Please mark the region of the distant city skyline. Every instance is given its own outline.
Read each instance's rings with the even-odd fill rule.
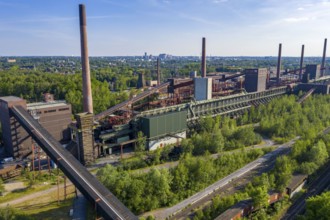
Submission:
[[[156,56],[162,53],[170,54],[176,56],[200,56],[202,37],[206,37],[207,56],[277,56],[279,43],[282,43],[282,56],[300,56],[301,44],[305,44],[305,56],[322,56],[324,39],[330,37],[330,28],[327,28],[330,17],[330,1],[326,0],[245,0],[111,0],[83,0],[79,1],[51,0],[47,1],[37,0],[14,0],[8,1],[0,0],[0,56],[80,56],[80,44],[78,14],[78,4],[86,4],[89,56],[143,56],[145,52]]]

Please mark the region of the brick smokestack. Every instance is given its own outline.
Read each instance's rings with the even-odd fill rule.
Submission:
[[[299,80],[303,79],[302,78],[302,73],[303,69],[302,71],[303,66],[304,52],[304,45],[302,45],[301,54],[300,64],[299,75]]]
[[[321,77],[322,77],[324,76],[325,68],[326,51],[327,45],[327,38],[325,38],[324,42],[323,55],[322,59],[321,72]]]
[[[204,78],[206,78],[206,48],[205,37],[203,37],[202,42],[202,61],[201,66],[202,64],[201,70],[203,79]]]
[[[93,113],[93,103],[92,98],[91,83],[90,70],[88,53],[87,38],[87,33],[86,16],[85,5],[81,4],[79,6],[80,27],[81,49],[81,60],[82,66],[83,88],[83,110],[84,112]]]
[[[282,45],[280,42],[279,47],[278,57],[277,68],[277,76],[276,74],[277,84],[281,83],[280,82],[280,76],[281,60]]]
[[[160,85],[161,81],[160,76],[160,59],[158,56],[157,61],[157,85]]]

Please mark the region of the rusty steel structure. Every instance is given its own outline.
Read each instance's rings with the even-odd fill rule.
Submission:
[[[205,78],[206,76],[206,42],[205,37],[203,37],[202,42],[202,54],[201,69],[202,77]]]
[[[82,66],[83,88],[83,111],[89,113],[93,113],[93,105],[92,96],[91,83],[90,70],[88,53],[87,36],[87,31],[86,16],[85,5],[81,4],[80,3],[79,8],[80,27],[81,49],[81,60]]]
[[[280,42],[279,47],[278,56],[277,69],[276,78],[277,84],[280,84],[280,77],[281,61],[282,45]]]
[[[302,78],[303,65],[304,55],[304,45],[302,45],[301,54],[300,63],[299,76],[299,80],[303,79]]]
[[[323,54],[321,68],[321,77],[322,77],[324,76],[325,68],[326,51],[327,47],[327,39],[326,37],[324,41]]]

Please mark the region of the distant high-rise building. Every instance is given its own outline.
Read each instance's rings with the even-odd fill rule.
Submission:
[[[173,56],[168,54],[162,53],[164,54],[159,54],[159,58],[163,60],[166,59],[171,59],[172,57]]]

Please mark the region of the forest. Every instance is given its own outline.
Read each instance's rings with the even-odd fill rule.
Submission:
[[[170,169],[158,169],[152,168],[148,173],[142,173],[127,171],[108,165],[98,170],[97,175],[98,179],[126,205],[130,209],[137,214],[162,207],[171,206],[201,190],[216,181],[224,177],[248,163],[256,159],[266,152],[259,149],[248,151],[243,151],[224,155],[215,159],[208,154],[200,157],[194,157],[189,153],[183,155],[180,159],[178,166]]]
[[[267,200],[269,191],[275,190],[282,193],[288,184],[293,174],[305,174],[310,175],[314,173],[325,164],[329,160],[330,150],[330,134],[323,134],[322,131],[329,126],[330,118],[329,112],[330,102],[330,96],[314,95],[301,104],[296,103],[297,96],[286,96],[272,101],[267,105],[252,109],[240,119],[241,123],[260,123],[259,132],[269,136],[281,143],[298,136],[301,138],[295,142],[289,154],[277,158],[274,168],[269,172],[254,178],[252,182],[247,185],[244,190],[226,198],[215,198],[211,206],[197,212],[194,218],[196,220],[206,220],[213,219],[219,215],[231,206],[243,199],[252,198],[255,205],[262,208],[252,216],[252,219],[266,219],[280,213],[282,208],[286,206],[289,201],[285,200],[273,207],[267,208],[268,204]],[[309,220],[314,218],[305,218]]]
[[[43,73],[27,70],[22,70],[12,69],[10,70],[0,72],[0,96],[17,96],[25,99],[29,102],[37,102],[42,100],[42,94],[48,92],[54,94],[56,100],[65,100],[72,105],[73,113],[82,112],[82,78],[80,73],[67,75],[52,73]],[[94,112],[98,113],[127,99],[138,91],[135,90],[125,91],[130,85],[135,85],[136,77],[131,75],[126,77],[125,74],[120,74],[117,80],[117,87],[115,92],[111,92],[109,89],[109,84],[106,77],[104,75],[103,71],[101,71],[92,74],[92,88]],[[116,74],[116,73],[107,72],[109,77]]]

